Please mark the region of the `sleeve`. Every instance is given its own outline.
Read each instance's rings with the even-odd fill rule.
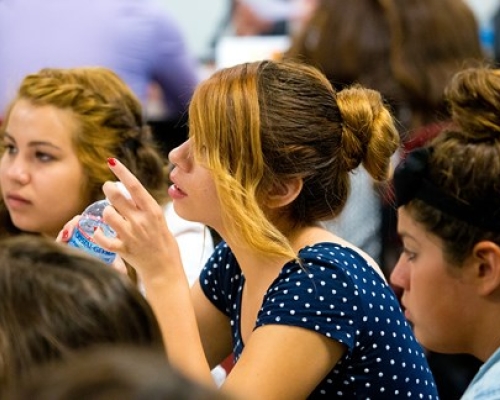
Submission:
[[[238,269],[233,256],[225,242],[221,242],[216,247],[212,255],[202,270],[200,276],[200,285],[205,295],[220,311],[229,316],[231,304],[230,301],[236,295],[235,291],[241,278],[241,274]]]
[[[310,264],[303,268],[296,263],[291,267],[284,270],[268,291],[264,299],[263,305],[259,313],[256,327],[271,324],[279,324],[300,327],[317,332],[329,338],[334,339],[347,346],[349,353],[354,347],[357,334],[356,331],[362,323],[360,319],[360,297],[355,285],[343,269],[332,266],[315,265],[312,269]]]

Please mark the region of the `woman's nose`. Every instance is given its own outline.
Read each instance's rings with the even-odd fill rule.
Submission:
[[[408,268],[404,264],[401,256],[390,274],[390,280],[391,284],[405,290],[409,289],[409,277]]]
[[[183,143],[179,146],[171,150],[168,156],[168,158],[171,164],[182,167],[190,158],[190,154],[191,148],[190,141],[189,139]]]
[[[12,162],[7,168],[7,176],[11,179],[18,182],[23,183],[28,183],[30,174],[28,166],[21,157],[16,157]]]

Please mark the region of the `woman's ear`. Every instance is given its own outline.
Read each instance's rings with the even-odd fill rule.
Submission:
[[[472,252],[474,266],[474,277],[478,293],[483,296],[488,296],[495,292],[497,292],[500,296],[500,246],[493,242],[489,241],[481,241],[475,245]]]
[[[303,182],[302,178],[291,178],[284,182],[278,182],[273,185],[272,189],[268,192],[266,200],[266,206],[271,209],[281,208],[293,202],[297,198],[301,191],[303,186]]]

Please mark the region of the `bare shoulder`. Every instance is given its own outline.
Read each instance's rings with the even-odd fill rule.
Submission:
[[[335,243],[354,250],[359,253],[376,272],[386,281],[386,279],[380,267],[374,259],[361,249],[349,242],[320,226],[306,227],[302,232],[300,232],[292,244],[297,251],[306,246],[310,246],[317,243],[328,242]]]

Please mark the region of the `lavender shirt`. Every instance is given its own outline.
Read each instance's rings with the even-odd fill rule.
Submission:
[[[66,67],[98,65],[113,69],[126,81],[144,104],[146,98],[148,84],[154,80],[160,85],[166,97],[166,107],[172,115],[185,110],[198,79],[195,59],[191,55],[176,21],[154,0],[27,0],[0,0],[0,118],[9,101],[14,95],[23,77],[44,67]]]

